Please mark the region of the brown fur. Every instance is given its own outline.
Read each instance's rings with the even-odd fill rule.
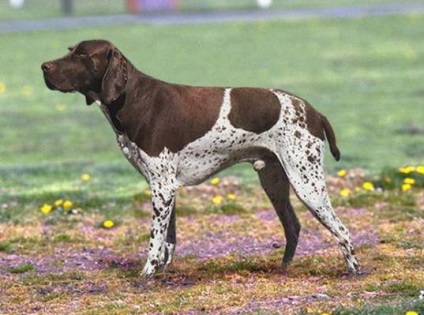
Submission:
[[[150,156],[157,156],[165,147],[176,153],[189,143],[201,137],[212,128],[217,119],[223,95],[223,88],[193,87],[166,83],[148,76],[139,71],[110,43],[106,41],[84,41],[70,49],[69,53],[62,58],[42,64],[46,83],[49,88],[59,90],[63,92],[78,91],[85,95],[88,105],[99,99],[106,107],[115,130],[126,133],[128,137]],[[78,74],[71,76],[65,74],[69,72]],[[190,128],[181,128],[181,126],[190,126]]]
[[[267,131],[275,125],[279,118],[281,106],[276,95],[269,91],[269,90],[257,88],[233,88],[231,95],[231,110],[228,117],[231,123],[234,127],[257,133],[261,133]]]

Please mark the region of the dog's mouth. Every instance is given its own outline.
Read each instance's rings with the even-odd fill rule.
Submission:
[[[48,79],[46,75],[44,75],[44,80],[47,87],[51,90],[58,90],[58,88]]]
[[[58,91],[67,93],[68,92],[75,92],[77,91],[73,88],[65,88],[56,83],[55,83],[50,79],[48,78],[47,74],[44,73],[44,80],[47,87],[51,90],[56,90]]]

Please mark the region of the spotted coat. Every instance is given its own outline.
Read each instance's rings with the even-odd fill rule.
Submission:
[[[283,226],[287,242],[282,262],[285,267],[293,258],[299,237],[300,225],[289,199],[290,185],[318,220],[334,235],[338,242],[350,271],[358,273],[360,269],[354,253],[348,230],[336,216],[327,193],[323,172],[324,140],[328,140],[331,153],[338,160],[340,156],[333,130],[328,120],[305,101],[295,95],[279,90],[252,88],[220,88],[194,87],[165,83],[144,74],[136,69],[113,44],[103,40],[93,40],[82,42],[70,48],[70,52],[62,58],[44,63],[42,68],[47,86],[51,89],[66,92],[78,91],[84,95],[88,105],[97,102],[116,133],[119,146],[128,160],[148,180],[152,193],[153,212],[147,261],[142,274],[147,277],[171,263],[176,245],[175,218],[175,193],[180,186],[197,184],[223,169],[239,162],[250,162],[258,173],[261,184],[274,207]]]

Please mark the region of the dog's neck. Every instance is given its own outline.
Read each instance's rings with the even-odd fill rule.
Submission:
[[[116,100],[109,104],[101,104],[102,110],[115,131],[118,135],[124,133],[134,142],[138,142],[141,146],[143,142],[143,138],[148,137],[151,130],[152,119],[160,109],[160,102],[157,101],[161,94],[165,86],[170,85],[138,71],[135,67],[131,66],[128,70],[128,78],[127,85],[123,94]],[[98,104],[100,104],[99,94],[93,91],[92,93],[87,93],[86,97],[95,97]]]

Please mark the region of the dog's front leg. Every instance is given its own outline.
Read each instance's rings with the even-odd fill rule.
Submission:
[[[152,275],[161,267],[170,262],[175,244],[170,249],[167,238],[168,232],[168,228],[175,229],[175,224],[171,222],[174,215],[175,193],[175,189],[164,188],[164,185],[152,185],[152,197],[153,213],[148,255],[147,261],[142,272],[142,276],[147,277]]]
[[[162,253],[161,262],[163,263],[164,267],[166,267],[172,262],[175,249],[176,245],[176,228],[175,207],[175,201],[174,203],[174,207],[173,207],[171,216],[167,232],[167,234],[164,248],[162,249]]]

